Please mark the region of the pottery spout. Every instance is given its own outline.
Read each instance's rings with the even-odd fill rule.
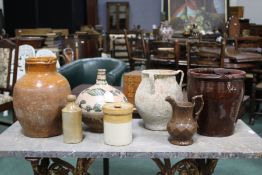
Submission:
[[[175,100],[175,99],[170,96],[168,96],[164,99],[168,102],[169,102],[172,107],[172,110],[175,111],[176,106],[177,108],[177,104]]]

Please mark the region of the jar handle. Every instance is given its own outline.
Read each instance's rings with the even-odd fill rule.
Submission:
[[[194,116],[195,120],[198,120],[198,117],[200,113],[203,109],[204,105],[203,95],[197,95],[193,97],[192,98],[192,102],[194,107],[195,105],[195,100],[198,98],[200,98],[201,102],[199,109],[197,111],[197,113],[196,111]]]
[[[181,73],[180,82],[179,81],[179,86],[182,87],[182,83],[184,78],[184,72],[182,70],[178,70],[174,72],[176,73],[174,74],[178,74]]]
[[[153,94],[155,93],[155,84],[154,86],[155,81],[154,74],[149,74],[149,78],[150,88],[150,93]]]

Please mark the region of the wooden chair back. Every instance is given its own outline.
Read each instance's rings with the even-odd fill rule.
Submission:
[[[225,47],[225,42],[223,41],[222,43],[212,42],[198,41],[200,42],[187,42],[187,68],[189,69],[192,67],[224,67]]]
[[[127,49],[128,59],[128,60],[130,64],[130,70],[134,70],[136,60],[137,61],[144,62],[140,64],[147,64],[145,63],[147,60],[147,47],[146,42],[143,35],[143,32],[137,32],[134,34],[128,35],[128,31],[126,30],[124,30],[124,36]]]
[[[226,29],[228,33],[228,37],[231,38],[239,38],[240,36],[240,24],[239,19],[234,16],[231,16],[227,22],[226,27]]]
[[[9,92],[11,96],[12,94],[14,85],[15,85],[17,78],[18,57],[18,55],[19,49],[16,44],[11,41],[7,39],[3,39],[1,40],[0,41],[0,70],[1,74],[0,81],[0,91],[1,93],[5,92]],[[12,58],[12,50],[14,50],[15,48],[15,55],[13,60]]]
[[[156,41],[151,41],[149,44],[149,49],[148,53],[149,55],[150,65],[152,66],[154,63],[155,62],[160,66],[162,65],[164,68],[164,65],[171,65],[178,69],[179,61],[179,59],[176,53],[177,53],[176,42],[174,41],[166,41],[158,40]]]
[[[7,39],[1,39],[0,42],[0,70],[1,74],[0,79],[0,112],[2,112],[10,109],[14,111],[13,112],[12,121],[11,123],[4,121],[0,121],[0,124],[9,125],[10,125],[16,120],[15,117],[14,110],[13,110],[12,97],[14,86],[16,82],[17,78],[18,57],[19,48],[18,45]],[[12,55],[14,49],[15,50],[15,54],[13,57]]]

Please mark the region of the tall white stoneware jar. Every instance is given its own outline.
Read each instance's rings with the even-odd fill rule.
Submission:
[[[166,97],[169,96],[173,97],[176,101],[183,101],[182,84],[184,76],[183,71],[179,70],[175,71],[171,70],[157,70],[151,69],[153,70],[146,70],[142,71],[142,80],[137,89],[135,96],[135,102],[136,108],[139,114],[144,122],[145,128],[152,130],[166,130],[168,121],[172,118],[172,110],[170,105],[165,100]],[[176,81],[176,76],[181,73],[179,83]]]

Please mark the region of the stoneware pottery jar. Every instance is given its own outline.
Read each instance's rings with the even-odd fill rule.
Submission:
[[[182,86],[181,88],[184,75],[183,71],[179,70],[177,71],[169,70],[153,69],[151,70],[146,70],[142,71],[142,80],[137,89],[135,96],[135,103],[137,110],[144,122],[146,128],[152,130],[166,130],[167,123],[171,119],[172,113],[172,109],[169,103],[164,99],[168,96],[172,96],[177,102],[183,100]],[[181,74],[179,84],[176,80],[176,77],[180,72]]]
[[[228,136],[233,134],[240,106],[243,99],[244,93],[244,84],[245,72],[240,70],[233,69],[213,68],[198,68],[194,69],[190,69],[188,72],[188,81],[187,85],[188,99],[190,99],[194,96],[199,94],[203,94],[203,98],[205,103],[203,110],[199,116],[198,121],[198,133],[202,135],[209,136],[214,136],[219,137]]]
[[[13,95],[13,103],[16,116],[21,125],[23,129],[23,133],[27,136],[32,137],[49,137],[59,135],[62,133],[62,114],[61,109],[66,105],[66,101],[67,95],[71,94],[70,86],[67,80],[61,75],[56,71],[56,58],[50,57],[40,57],[36,58],[30,58],[26,59],[26,74],[20,79],[19,79],[15,85]]]
[[[129,145],[132,141],[132,119],[133,105],[129,103],[108,103],[103,106],[104,118],[104,140],[105,144],[116,146]]]
[[[82,124],[82,112],[81,108],[77,105],[75,104],[76,96],[74,95],[68,95],[67,98],[67,104],[62,110],[62,121],[63,135],[63,139],[64,143],[69,143],[69,144],[73,143],[77,143],[81,142],[83,137]]]
[[[103,116],[102,107],[105,103],[110,102],[127,102],[127,99],[121,91],[109,85],[108,84],[106,80],[106,70],[104,69],[98,69],[96,84],[82,91],[77,98],[76,102],[80,107],[82,109],[83,115],[83,121],[87,126],[89,131],[102,133],[103,131]]]
[[[173,144],[182,146],[191,145],[193,142],[192,136],[196,133],[197,129],[197,119],[204,106],[203,97],[202,95],[197,95],[199,96],[195,96],[192,98],[192,102],[178,102],[173,98],[169,96],[165,100],[168,101],[172,107],[173,111],[173,115],[171,119],[168,123],[167,126],[167,130],[170,135],[169,141]],[[198,99],[199,97],[201,103],[199,108],[195,110],[195,100]],[[193,115],[193,111],[197,111],[194,113]]]

